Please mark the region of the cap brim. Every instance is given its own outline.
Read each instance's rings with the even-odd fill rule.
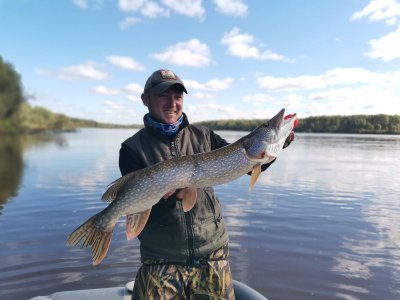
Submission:
[[[184,92],[187,94],[187,91],[185,87],[181,82],[172,80],[173,81],[162,82],[150,88],[151,93],[160,94],[164,92],[169,88],[172,86],[177,84],[181,86]]]

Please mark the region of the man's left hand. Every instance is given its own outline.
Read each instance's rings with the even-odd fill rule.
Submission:
[[[290,144],[294,139],[295,138],[294,131],[291,131],[291,132],[285,141],[283,148],[285,148],[289,146]]]

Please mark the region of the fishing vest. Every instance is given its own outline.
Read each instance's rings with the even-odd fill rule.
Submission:
[[[140,242],[141,261],[151,260],[161,262],[169,262],[189,264],[194,260],[205,257],[212,252],[228,243],[228,236],[225,224],[221,212],[221,207],[212,187],[197,189],[197,201],[193,209],[185,213],[182,208],[182,202],[174,196],[167,199],[162,199],[153,207],[148,221],[145,227],[138,237]],[[212,151],[214,147],[220,147],[228,143],[219,137],[218,141],[214,140],[215,134],[205,127],[190,125],[185,115],[184,126],[177,134],[175,138],[171,140],[150,127],[145,127],[122,143],[122,147],[127,147],[129,151],[129,163],[140,169],[171,158],[176,157]],[[122,161],[120,157],[120,170]]]

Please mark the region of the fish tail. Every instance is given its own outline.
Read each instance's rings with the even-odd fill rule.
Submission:
[[[107,253],[112,236],[113,232],[112,230],[108,232],[107,231],[103,231],[95,226],[94,222],[97,216],[97,214],[89,219],[75,230],[70,235],[67,240],[68,245],[75,246],[82,241],[82,248],[90,246],[91,248],[93,265],[98,265],[105,257]]]

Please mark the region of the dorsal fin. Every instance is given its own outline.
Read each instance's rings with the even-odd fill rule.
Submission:
[[[134,176],[136,172],[132,172],[123,176],[109,184],[107,189],[106,191],[102,196],[102,200],[106,202],[111,202],[116,199],[116,197],[121,187],[130,179]]]

